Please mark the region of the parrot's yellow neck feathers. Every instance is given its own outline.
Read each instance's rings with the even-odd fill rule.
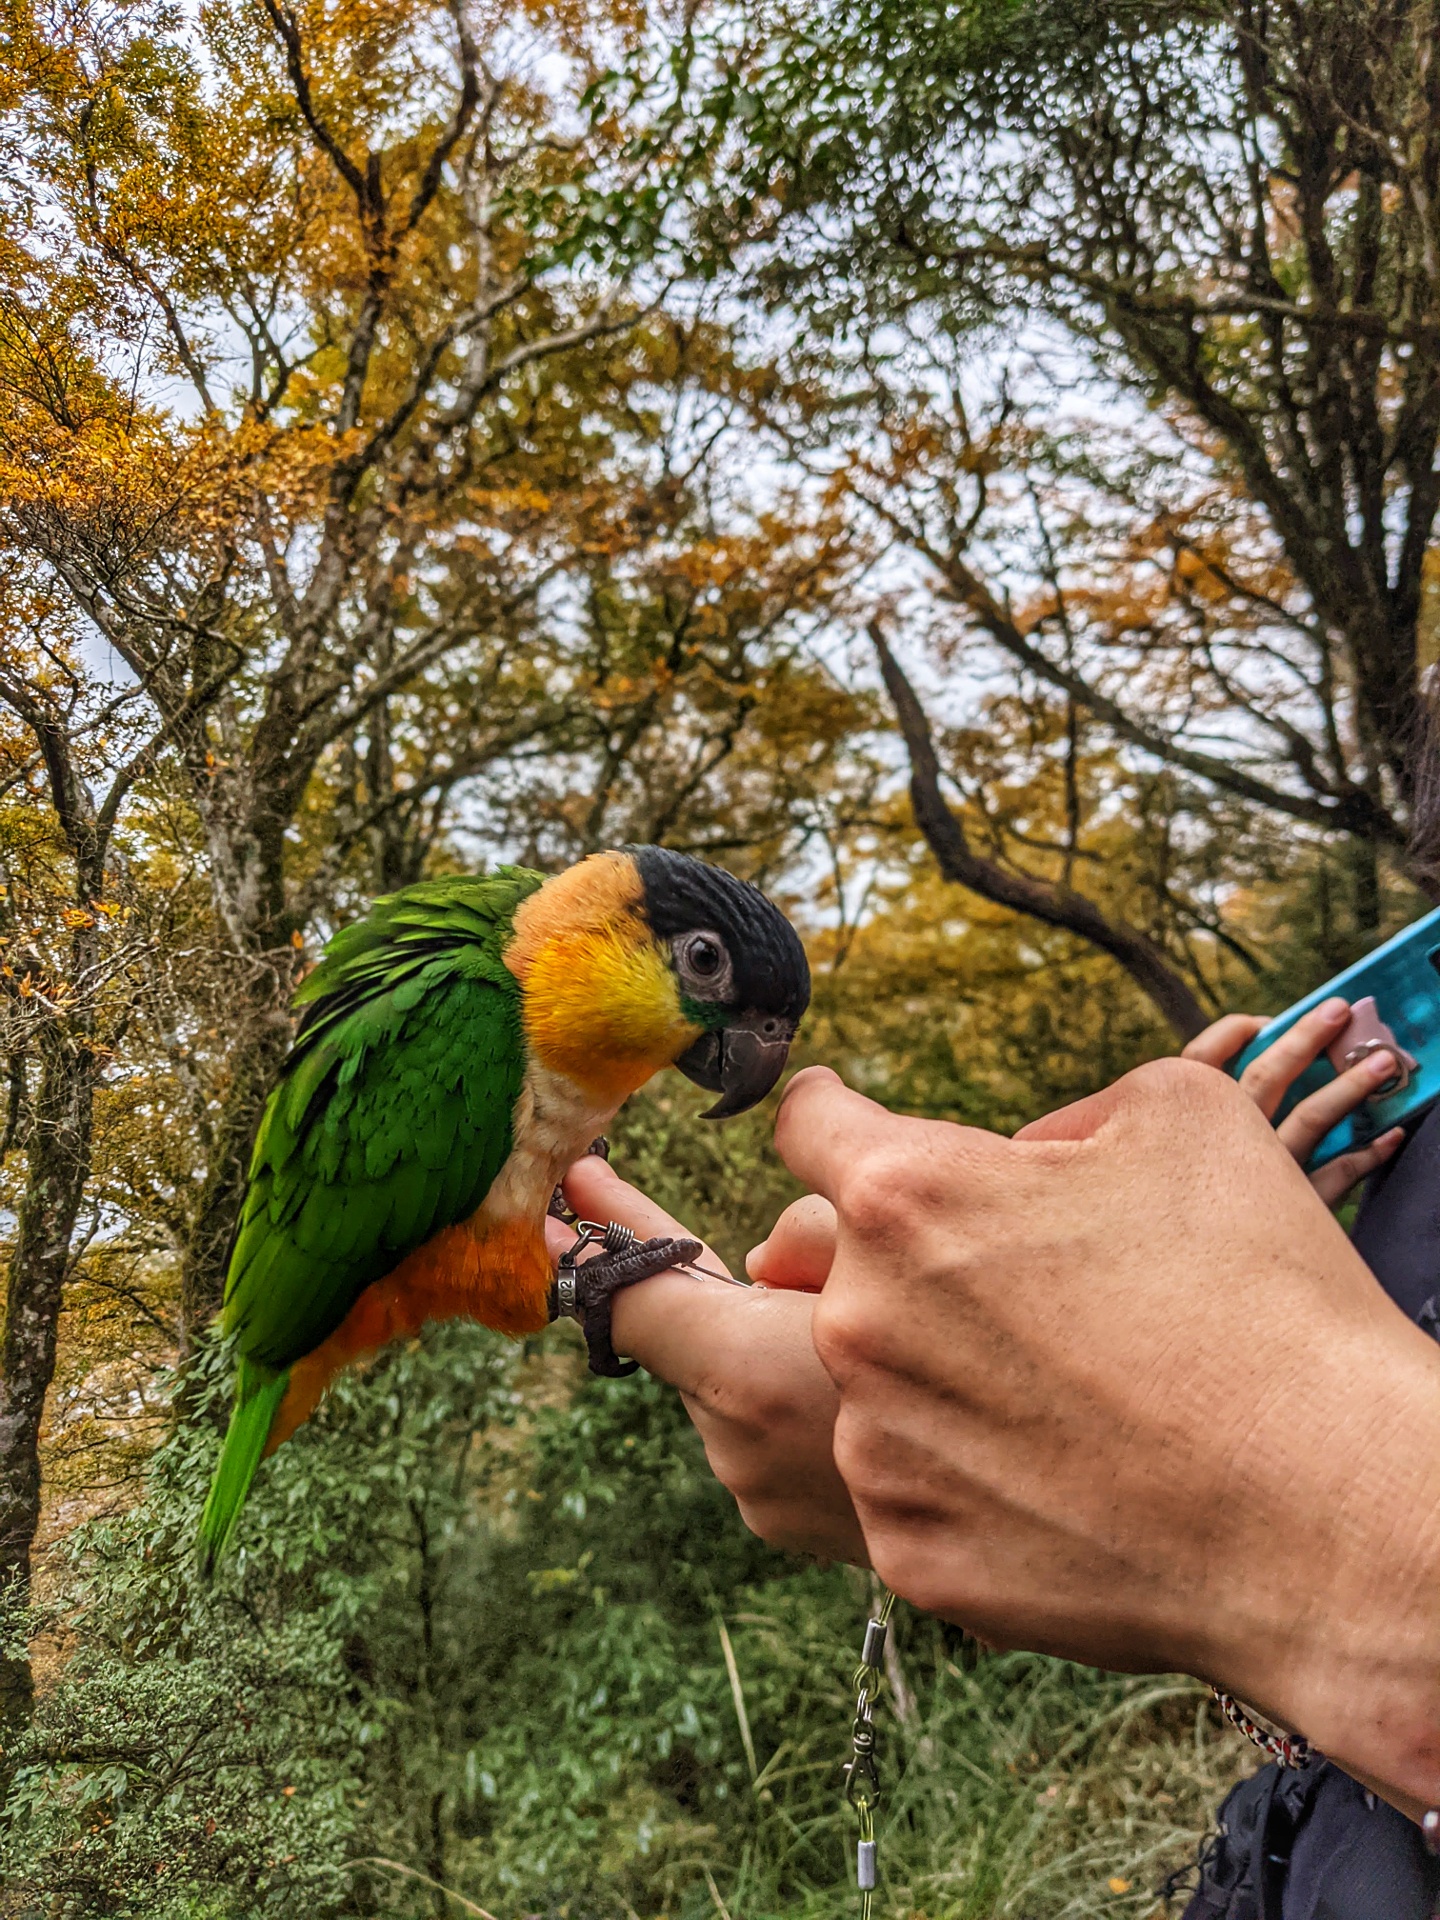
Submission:
[[[550,879],[521,903],[504,960],[522,986],[522,1017],[530,1050],[543,1065],[616,1105],[686,1049],[701,1033],[682,1013],[675,974],[644,918],[642,882],[633,861],[624,854],[606,851]]]

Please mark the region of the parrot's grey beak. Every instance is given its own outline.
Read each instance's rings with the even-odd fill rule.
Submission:
[[[694,1083],[723,1097],[701,1117],[717,1120],[740,1114],[757,1105],[774,1087],[784,1069],[795,1030],[792,1024],[775,1015],[747,1015],[721,1031],[706,1033],[673,1063]]]

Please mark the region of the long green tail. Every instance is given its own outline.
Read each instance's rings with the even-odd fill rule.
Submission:
[[[198,1556],[201,1576],[208,1580],[230,1540],[289,1379],[289,1371],[277,1375],[259,1369],[242,1359],[237,1376],[235,1406],[200,1523]]]

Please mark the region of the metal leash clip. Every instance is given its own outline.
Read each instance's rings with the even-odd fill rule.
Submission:
[[[856,1865],[861,1920],[870,1920],[877,1879],[877,1846],[873,1819],[882,1795],[876,1752],[877,1737],[873,1717],[873,1704],[878,1694],[890,1617],[896,1596],[887,1591],[878,1616],[867,1622],[860,1663],[853,1682],[857,1696],[852,1728],[852,1756],[844,1768],[844,1798],[857,1814],[858,1830]]]

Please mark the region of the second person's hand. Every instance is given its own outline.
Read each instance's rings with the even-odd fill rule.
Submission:
[[[782,1212],[769,1238],[747,1256],[747,1273],[765,1287],[815,1293],[822,1290],[835,1256],[836,1218],[832,1205],[820,1196],[809,1194]],[[1238,1084],[1268,1118],[1272,1118],[1295,1080],[1317,1059],[1349,1019],[1350,1007],[1336,996],[1303,1017],[1243,1071]],[[1392,1057],[1384,1051],[1365,1059],[1298,1104],[1277,1127],[1277,1138],[1302,1166],[1326,1133],[1363,1103],[1394,1071]],[[1362,1148],[1343,1154],[1310,1177],[1311,1185],[1329,1207],[1337,1207],[1356,1184],[1391,1158],[1405,1137],[1397,1126]],[[1223,1069],[1268,1022],[1261,1016],[1231,1013],[1214,1022],[1183,1049],[1182,1057]]]
[[[1244,1069],[1238,1084],[1268,1118],[1272,1119],[1292,1085],[1342,1031],[1350,1015],[1349,1003],[1337,995],[1308,1012]],[[1297,1104],[1276,1129],[1278,1138],[1302,1166],[1327,1133],[1368,1099],[1396,1070],[1392,1054],[1382,1050],[1364,1059]],[[1310,1176],[1312,1186],[1329,1207],[1337,1206],[1356,1184],[1390,1159],[1404,1139],[1404,1130],[1396,1126],[1363,1148],[1343,1154]],[[1182,1057],[1222,1069],[1268,1024],[1264,1017],[1232,1013],[1213,1023],[1184,1048]]]

